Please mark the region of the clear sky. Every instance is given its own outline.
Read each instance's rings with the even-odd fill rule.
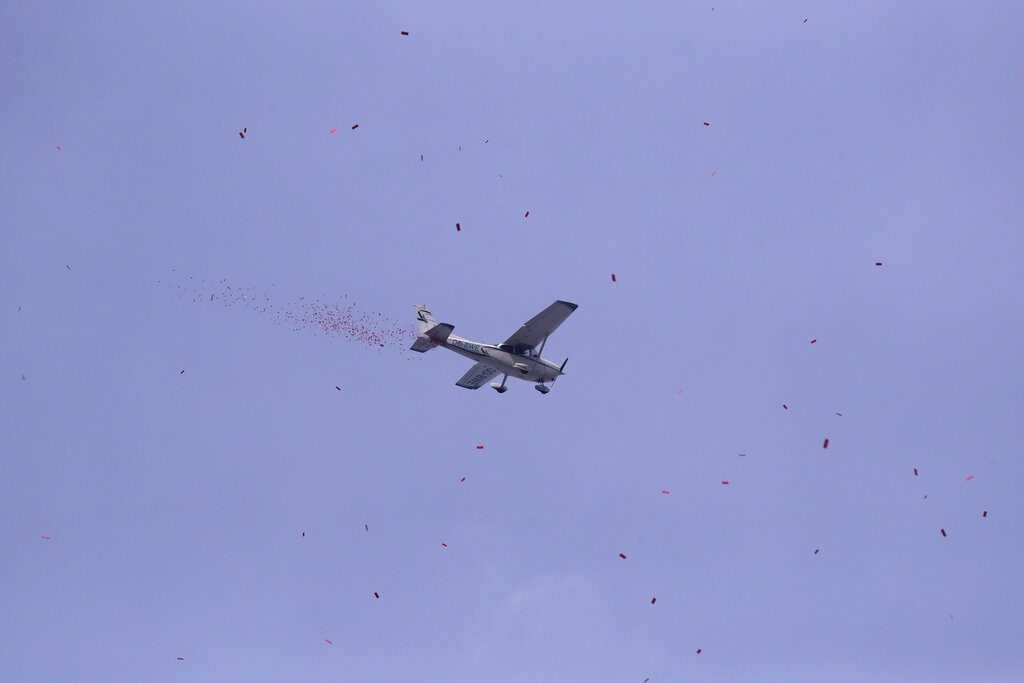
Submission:
[[[1019,3],[712,2],[708,3],[432,2],[3,3],[0,23],[0,679],[12,681],[1006,681],[1024,679],[1022,392],[1024,213],[1024,7]],[[512,379],[508,394],[455,388],[469,361],[443,350],[412,354],[405,339],[383,346],[287,324],[250,304],[221,306],[227,286],[268,298],[279,314],[316,299],[356,304],[371,331],[411,323],[418,302],[467,338],[496,343],[557,298],[580,306],[548,343],[544,356],[569,365],[547,397]]]

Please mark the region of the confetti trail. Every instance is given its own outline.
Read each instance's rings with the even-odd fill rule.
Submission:
[[[371,348],[390,348],[405,352],[416,337],[415,327],[378,312],[366,311],[356,304],[348,302],[348,297],[308,299],[304,296],[292,302],[278,303],[269,291],[248,287],[231,286],[226,279],[211,282],[190,277],[184,285],[165,284],[169,287],[176,287],[180,296],[189,298],[195,303],[218,305],[226,309],[244,308],[265,318],[278,325],[286,326],[292,330],[362,345]]]

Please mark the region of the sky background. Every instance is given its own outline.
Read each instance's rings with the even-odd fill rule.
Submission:
[[[12,681],[900,681],[1021,681],[1024,539],[1023,387],[1024,7],[1019,3],[714,2],[708,3],[138,3],[4,2],[0,17],[0,678]],[[380,347],[281,323],[252,307],[194,298],[244,287],[286,308],[301,297],[356,303],[365,314],[410,325],[418,302],[469,339],[497,343],[557,298],[580,306],[548,343],[544,356],[569,365],[547,397],[512,379],[508,394],[455,388],[469,361],[443,350],[408,353],[410,339]]]

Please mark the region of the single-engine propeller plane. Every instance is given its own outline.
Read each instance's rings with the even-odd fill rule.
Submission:
[[[503,381],[489,385],[501,394],[507,391],[506,382],[510,376],[535,383],[535,389],[545,395],[551,390],[547,383],[552,383],[563,374],[568,358],[559,365],[541,357],[547,339],[576,308],[576,304],[558,300],[528,321],[502,344],[485,344],[464,339],[452,334],[454,326],[446,323],[438,323],[424,305],[415,306],[420,333],[410,350],[424,352],[439,346],[446,348],[475,361],[474,365],[455,385],[469,389],[478,389],[498,374],[504,374]]]

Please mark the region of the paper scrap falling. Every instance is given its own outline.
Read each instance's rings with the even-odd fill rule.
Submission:
[[[448,544],[443,542],[441,543],[442,547],[447,548],[448,546]]]
[[[333,128],[329,130],[329,134],[333,134],[337,133],[338,128]]]
[[[947,537],[947,533],[946,533],[945,529],[940,529],[940,531],[943,537]]]
[[[619,557],[622,559],[627,559],[627,557],[625,554],[621,553],[619,553]]]
[[[357,129],[359,126],[359,124],[355,124],[350,128],[353,130]]]
[[[460,483],[464,482],[466,479],[466,477],[464,476],[460,478]]]
[[[820,548],[814,551],[814,554],[817,555],[820,553]]]
[[[364,524],[364,529],[367,533],[368,531],[368,524]]]
[[[843,416],[843,413],[839,412],[835,412],[835,415],[839,416]]]
[[[424,161],[424,155],[421,154],[420,156],[420,160],[421,162]]]
[[[325,638],[324,640],[328,645],[332,645],[333,644],[331,640]]]
[[[67,263],[66,265],[66,269],[70,271],[70,267]]]
[[[823,442],[823,448],[826,449],[828,448],[829,444],[829,439],[827,438],[825,438]]]
[[[805,18],[802,23],[807,23],[808,19]]]
[[[336,389],[337,391],[341,391],[341,390],[340,386],[336,385]]]
[[[883,263],[881,262],[875,262],[875,266],[879,267],[883,265]]]
[[[671,494],[670,493],[670,491],[668,490],[661,490],[661,493],[667,495]]]
[[[456,229],[457,231],[461,231],[461,227],[460,223],[457,222],[456,225]]]
[[[616,282],[617,280],[616,276],[613,272],[611,275],[611,280],[612,282]]]
[[[788,406],[787,404],[783,404],[783,408],[786,410],[788,410]]]
[[[730,482],[727,480],[722,480],[721,483],[723,485],[729,485]]]
[[[176,657],[176,660],[179,661],[184,661],[184,658],[182,657]]]
[[[301,533],[301,537],[305,537],[305,533],[303,530]]]
[[[243,128],[243,131],[241,131],[240,130],[239,135],[241,139],[245,139],[245,136],[247,132],[247,128]]]
[[[63,150],[63,149],[59,144],[58,146],[57,144],[56,149],[58,152],[62,152]]]
[[[477,445],[476,446],[476,450],[482,450],[484,449],[484,445],[479,444]]]
[[[713,177],[717,175],[717,170],[713,170],[711,173],[712,178]]]
[[[914,476],[918,476],[918,469],[916,468],[913,469],[914,475]]]
[[[815,344],[817,341],[817,339],[812,339],[810,342],[810,344]]]
[[[524,218],[528,218],[530,212],[528,211],[526,211],[524,215]]]
[[[699,648],[696,650],[696,654],[700,655],[702,651],[701,648]]]
[[[972,475],[968,475],[966,478],[966,481],[970,481],[973,480],[974,477],[973,474]]]
[[[711,124],[709,122],[705,121],[703,123],[704,126],[710,126]]]
[[[983,511],[982,517],[984,518],[987,517],[987,511]]]
[[[377,599],[381,598],[380,597],[378,592],[374,592],[374,597]]]
[[[409,32],[407,31],[400,31],[401,35],[405,36],[409,36]]]
[[[681,388],[677,391],[677,395],[682,395],[685,389]]]
[[[652,597],[651,602],[652,605],[656,603],[656,597]]]
[[[281,303],[270,291],[249,287],[231,286],[226,279],[211,281],[189,278],[184,284],[166,283],[167,287],[176,288],[180,296],[189,298],[196,303],[217,304],[226,309],[243,308],[269,319],[272,323],[288,327],[295,331],[362,344],[371,348],[389,347],[404,352],[417,336],[414,326],[381,313],[363,309],[343,295],[335,298],[300,299]]]
[[[51,537],[47,535],[41,535],[41,539],[44,540],[48,541],[51,540]]]
[[[185,373],[185,369],[182,369],[179,374],[179,375],[183,375]]]

